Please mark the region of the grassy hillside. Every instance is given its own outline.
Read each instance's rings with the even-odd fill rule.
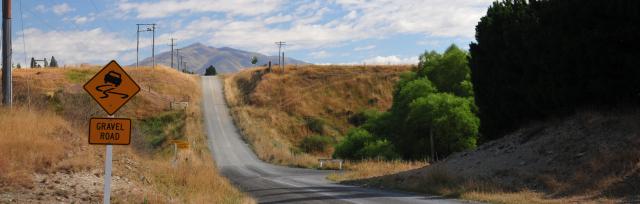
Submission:
[[[5,108],[0,109],[0,152],[0,171],[1,201],[34,202],[100,202],[102,197],[104,146],[87,144],[87,125],[89,118],[105,116],[104,112],[82,88],[83,84],[98,71],[98,67],[55,69],[22,69],[14,71],[14,108],[10,110]],[[114,146],[112,189],[112,199],[117,202],[128,203],[202,203],[206,202],[223,203],[253,203],[251,199],[236,189],[216,171],[206,144],[201,121],[199,79],[195,76],[183,74],[167,68],[142,68],[138,69],[126,69],[143,90],[117,113],[116,117],[133,118],[132,146]],[[179,151],[176,165],[171,164],[174,158],[170,139],[185,140],[191,144],[191,148]],[[189,105],[186,110],[171,110],[171,101],[188,101]]]
[[[411,66],[324,66],[309,65],[305,66],[288,66],[284,73],[279,72],[267,73],[264,68],[253,69],[226,76],[225,81],[225,96],[237,126],[241,129],[245,138],[252,146],[254,150],[262,160],[278,164],[305,167],[317,167],[319,158],[330,158],[333,151],[333,144],[341,139],[348,129],[354,126],[348,122],[350,118],[362,111],[368,109],[387,110],[391,105],[392,93],[400,74],[410,70]],[[330,144],[322,151],[305,152],[302,142],[313,136],[328,138]],[[402,165],[400,169],[414,168],[425,165],[419,162],[411,165]],[[346,167],[356,167],[355,163],[350,163]]]

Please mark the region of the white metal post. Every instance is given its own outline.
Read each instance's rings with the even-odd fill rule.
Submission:
[[[104,191],[103,189],[104,194],[103,201],[104,204],[109,204],[110,202],[110,193],[111,189],[110,186],[111,182],[112,166],[112,145],[108,144],[110,145],[106,145],[105,166],[104,187]],[[113,118],[114,116],[109,114],[108,118]]]

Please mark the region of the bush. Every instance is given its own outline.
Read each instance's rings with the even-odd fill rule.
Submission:
[[[169,112],[163,113],[158,116],[143,119],[139,120],[139,125],[141,132],[143,140],[143,146],[150,150],[158,150],[164,145],[166,141],[174,139],[179,139],[183,137],[185,130],[185,120],[186,114],[182,111],[175,111],[173,112]]]
[[[374,109],[368,109],[363,111],[362,111],[355,114],[349,117],[348,122],[353,125],[356,126],[360,126],[364,124],[368,121],[379,117],[383,113],[379,111]]]
[[[327,136],[319,135],[311,135],[313,136],[303,138],[299,145],[300,149],[304,152],[309,153],[321,153],[326,152],[328,148],[331,144],[333,139]]]
[[[356,157],[363,158],[372,158],[388,160],[393,160],[399,158],[399,155],[395,151],[394,146],[388,140],[384,139],[377,139],[377,140],[366,142],[363,148],[356,153]]]
[[[305,121],[307,125],[308,128],[312,131],[317,133],[324,134],[324,127],[325,123],[322,119],[311,117],[305,117]]]
[[[385,139],[380,139],[375,137],[365,130],[360,128],[353,128],[348,132],[346,137],[337,145],[333,157],[347,159],[351,159],[355,160],[373,158],[384,159],[389,160],[396,159],[399,157],[395,150],[394,146],[390,142]]]
[[[360,128],[352,128],[347,134],[343,139],[343,140],[338,143],[335,148],[334,157],[348,159],[363,159],[358,156],[358,151],[365,147],[365,143],[370,142],[375,140],[375,137],[371,135],[368,131]]]
[[[626,103],[637,104],[640,98],[640,73],[638,57],[640,54],[638,36],[640,32],[640,1],[573,0],[557,1],[536,1],[515,0],[496,2],[491,6],[476,27],[476,43],[470,45],[470,64],[475,97],[482,123],[480,128],[482,135],[488,139],[500,138],[506,133],[529,121],[568,114],[582,106],[598,107],[613,106]]]

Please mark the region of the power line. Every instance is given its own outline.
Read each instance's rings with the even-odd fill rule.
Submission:
[[[22,0],[19,0],[19,9],[20,13],[21,29],[22,35],[23,47],[24,59],[24,63],[25,67],[27,63],[27,58],[28,58],[27,54],[26,43],[26,37],[24,31],[24,24],[22,8]]]
[[[136,68],[138,68],[139,64],[139,33],[142,32],[153,32],[152,47],[152,67],[155,68],[155,36],[156,24],[154,23],[152,24],[136,24],[137,26],[137,33],[136,56]],[[141,30],[140,31],[140,27],[141,25],[146,27],[145,29]]]
[[[274,43],[277,45],[278,45],[278,62],[279,66],[281,66],[284,70],[284,67],[282,67],[281,56],[281,50],[283,46],[286,46],[286,42],[280,41]]]

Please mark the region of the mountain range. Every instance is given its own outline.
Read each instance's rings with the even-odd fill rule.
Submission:
[[[222,73],[236,72],[244,68],[267,64],[270,60],[273,66],[278,63],[278,56],[269,56],[255,52],[251,52],[227,47],[217,48],[199,43],[195,43],[179,49],[179,53],[186,65],[186,70],[198,74],[204,74],[206,68],[212,65],[216,68],[217,72]],[[168,51],[157,54],[155,58],[156,64],[163,64],[167,66],[171,66],[171,51]],[[286,64],[309,64],[305,62],[291,58],[285,57]],[[140,61],[140,66],[150,66],[152,63],[152,58],[148,57]],[[177,51],[174,51],[174,67],[178,67]],[[257,57],[258,61],[255,65],[251,64],[251,59],[253,56]],[[180,70],[184,69],[185,67],[181,65]],[[135,66],[135,63],[131,65]]]

